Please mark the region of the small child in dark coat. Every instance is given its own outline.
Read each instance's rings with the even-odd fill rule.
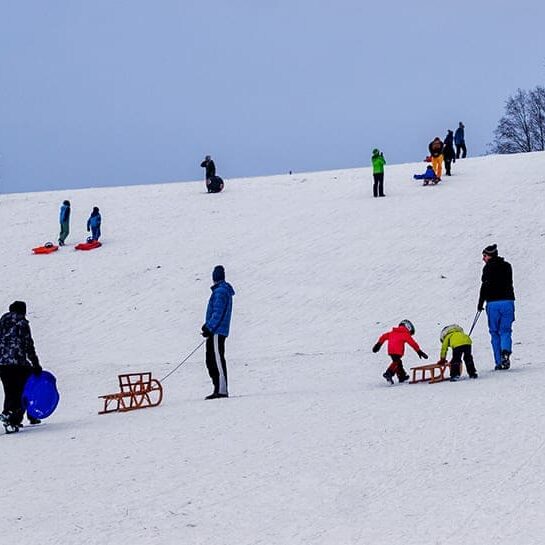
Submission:
[[[91,214],[87,222],[87,232],[91,231],[91,237],[93,241],[98,241],[101,235],[101,216],[99,212],[99,208],[94,206]]]

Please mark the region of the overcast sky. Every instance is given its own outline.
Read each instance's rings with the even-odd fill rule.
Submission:
[[[389,163],[419,161],[426,155],[428,142],[464,120],[469,155],[485,154],[506,98],[517,89],[545,84],[545,2],[524,0],[516,2],[477,0],[433,4],[428,1],[296,0],[0,0],[0,192],[11,192],[202,179],[203,173],[199,165],[206,153],[215,157],[219,175],[228,178],[314,170],[367,166],[372,148],[381,147]]]

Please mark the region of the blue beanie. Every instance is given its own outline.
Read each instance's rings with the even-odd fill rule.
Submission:
[[[212,275],[213,282],[216,283],[220,282],[225,280],[225,271],[223,266],[221,265],[216,265],[214,269]]]

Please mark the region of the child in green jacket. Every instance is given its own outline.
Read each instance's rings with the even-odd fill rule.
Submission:
[[[439,363],[443,364],[447,363],[446,357],[449,347],[452,348],[452,358],[450,364],[450,381],[454,382],[459,380],[460,376],[462,356],[469,376],[474,379],[478,378],[472,355],[472,342],[470,337],[463,330],[463,328],[456,324],[452,324],[443,328],[440,335],[441,347]]]
[[[373,176],[374,181],[373,188],[373,193],[374,197],[384,197],[384,190],[383,186],[384,178],[384,166],[386,163],[382,152],[378,149],[374,149],[372,153]]]

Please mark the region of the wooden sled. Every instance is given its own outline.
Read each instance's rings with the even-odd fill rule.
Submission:
[[[120,391],[116,393],[108,394],[98,397],[104,400],[104,408],[97,414],[104,414],[114,412],[125,412],[144,408],[157,406],[161,403],[163,396],[163,389],[161,383],[156,379],[152,379],[152,372],[144,372],[118,375],[119,387]]]
[[[412,376],[409,383],[428,382],[431,384],[444,381],[450,378],[450,376],[445,376],[446,370],[450,370],[450,363],[440,364],[442,363],[436,363],[434,364],[430,364],[413,367],[411,368]],[[460,363],[461,371],[462,373],[462,363]],[[417,374],[421,375],[417,378]]]

